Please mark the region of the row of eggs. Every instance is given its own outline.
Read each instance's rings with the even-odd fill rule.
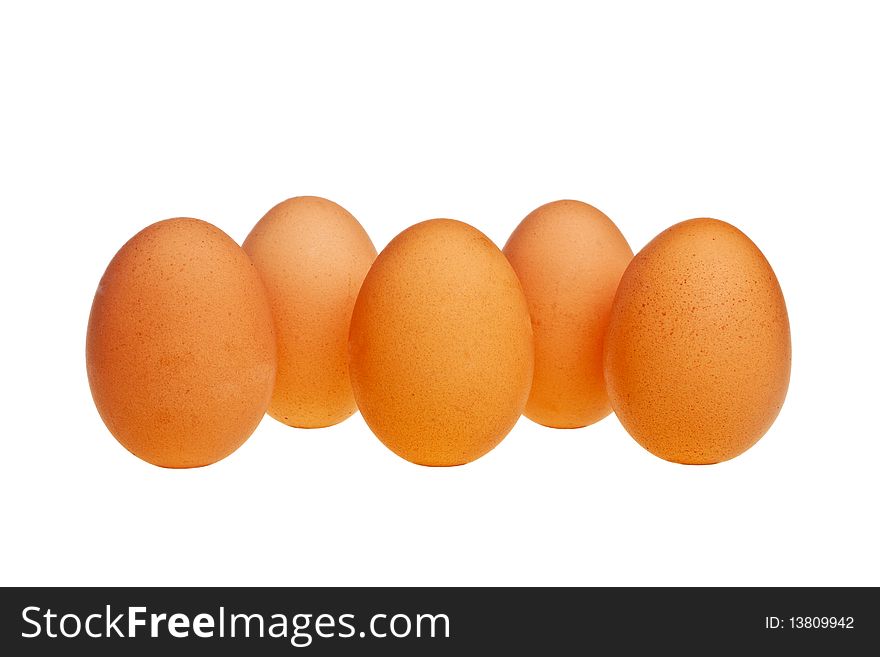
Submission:
[[[149,226],[127,242],[112,260],[98,286],[89,320],[86,349],[89,384],[98,410],[110,432],[131,452],[154,465],[177,468],[205,466],[228,456],[251,435],[266,413],[289,426],[313,428],[335,425],[359,409],[369,427],[388,448],[410,462],[432,466],[457,466],[484,456],[506,436],[522,414],[548,427],[576,428],[594,424],[613,411],[636,441],[658,457],[678,463],[707,464],[734,458],[754,444],[769,428],[782,406],[790,376],[791,344],[786,307],[778,281],[761,251],[737,228],[716,219],[691,219],[663,231],[635,256],[617,226],[597,208],[575,200],[554,201],[535,210],[518,225],[502,251],[473,226],[450,219],[427,220],[402,231],[379,255],[361,224],[341,206],[320,197],[296,197],[276,205],[256,225],[241,247],[214,225],[195,219],[169,219]]]

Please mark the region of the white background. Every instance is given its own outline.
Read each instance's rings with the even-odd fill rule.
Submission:
[[[877,272],[880,129],[878,18],[870,3],[667,3],[453,3],[142,3],[4,3],[0,16],[0,219],[2,227],[2,474],[0,478],[1,584],[216,585],[786,585],[880,585]],[[585,430],[556,431],[522,420],[496,450],[466,467],[430,470],[403,462],[372,436],[359,415],[328,430],[296,431],[267,418],[241,450],[214,466],[185,472],[159,469],[130,456],[105,429],[91,401],[84,364],[84,337],[92,296],[108,260],[131,235],[155,220],[184,215],[213,221],[239,242],[272,204],[302,193],[325,196],[342,204],[364,224],[379,249],[409,224],[439,216],[468,220],[501,246],[521,218],[541,203],[561,198],[583,199],[611,215],[636,250],[668,225],[700,215],[734,222],[758,244],[776,270],[788,302],[793,335],[793,371],[788,399],[774,427],[752,450],[731,462],[709,467],[676,466],[653,457],[630,439],[613,416]]]

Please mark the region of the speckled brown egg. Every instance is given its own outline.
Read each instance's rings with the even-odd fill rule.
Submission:
[[[633,255],[628,243],[616,226],[605,214],[588,204],[573,200],[561,200],[541,206],[528,215],[513,232],[503,250],[519,278],[529,304],[535,343],[535,367],[530,396],[525,408],[525,415],[534,421],[550,427],[569,428],[581,427],[594,423],[608,415],[611,409],[605,386],[603,367],[603,342],[614,296],[620,278]]]
[[[604,354],[605,373],[612,406],[627,431],[646,449],[665,460],[686,464],[710,464],[734,458],[755,444],[767,431],[779,413],[788,387],[791,362],[790,330],[785,302],[776,276],[760,250],[744,234],[730,224],[714,219],[696,219],[679,223],[660,234],[635,256],[623,275],[612,308]]]
[[[494,448],[510,431],[521,414],[529,393],[533,368],[533,341],[527,303],[516,275],[500,250],[484,234],[467,224],[447,219],[435,219],[414,225],[393,239],[377,258],[364,281],[353,312],[350,335],[350,371],[355,398],[365,420],[382,442],[398,455],[414,463],[433,466],[452,466],[471,462]]]
[[[88,323],[86,353],[89,383],[98,411],[111,433],[131,452],[149,463],[172,468],[198,467],[214,463],[236,450],[254,431],[267,409],[275,376],[276,352],[272,315],[260,276],[242,249],[226,234],[207,222],[182,218],[162,221],[148,227],[129,240],[111,261],[98,286]]]
[[[334,202],[319,197],[297,197],[274,206],[254,227],[243,246],[260,273],[265,284],[274,315],[278,342],[278,371],[269,411],[272,417],[290,426],[309,428],[324,427],[338,423],[350,416],[356,409],[348,371],[348,332],[352,311],[361,284],[376,256],[376,251],[367,233],[352,215]]]

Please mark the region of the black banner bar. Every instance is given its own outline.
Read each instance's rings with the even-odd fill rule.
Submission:
[[[880,607],[876,589],[862,588],[491,588],[2,588],[0,649],[4,655],[67,654],[74,650],[91,655],[116,655],[158,651],[163,655],[223,654],[274,655],[292,654],[327,655],[361,654],[406,655],[470,654],[474,650],[510,651],[514,654],[627,654],[647,650],[664,654],[708,655],[740,649],[754,651],[797,651],[801,654],[861,655],[880,646]]]

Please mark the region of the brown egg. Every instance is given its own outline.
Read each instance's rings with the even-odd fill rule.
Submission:
[[[356,411],[348,370],[348,332],[352,310],[361,284],[376,256],[376,251],[369,237],[357,220],[342,207],[326,199],[315,197],[298,197],[282,202],[273,208],[259,221],[243,244],[265,283],[274,315],[278,342],[278,372],[269,412],[272,417],[291,426],[308,428],[325,427],[341,422]]]
[[[579,201],[561,200],[541,206],[526,217],[515,230],[504,248],[504,252],[519,278],[528,301],[534,334],[535,348],[534,380],[524,414],[534,421],[550,427],[563,428],[583,427],[604,418],[612,411],[606,392],[602,361],[603,341],[617,284],[633,254],[626,240],[612,221],[598,209]]]
[[[524,408],[532,378],[533,342],[527,303],[513,269],[496,246],[483,234],[467,224],[447,219],[435,219],[414,225],[397,236],[378,257],[363,283],[352,317],[350,339],[350,369],[355,397],[365,420],[382,442],[398,455],[414,463],[433,466],[454,466],[474,461],[497,445],[513,427]]]
[[[132,453],[150,463],[171,468],[199,467],[216,462],[233,452],[250,436],[266,412],[275,376],[275,340],[271,310],[258,274],[243,250],[221,230],[201,220],[180,218],[162,221],[146,228],[126,243],[109,264],[95,295],[87,332],[87,371],[94,401],[109,431]]]
[[[776,276],[762,253],[742,232],[727,223],[712,219],[696,219],[679,223],[660,234],[636,255],[622,277],[613,305],[605,346],[605,370],[611,404],[626,429],[644,448],[664,459],[683,464],[710,464],[731,459],[755,444],[773,423],[783,403],[789,382],[791,359],[790,331],[785,302]]]

